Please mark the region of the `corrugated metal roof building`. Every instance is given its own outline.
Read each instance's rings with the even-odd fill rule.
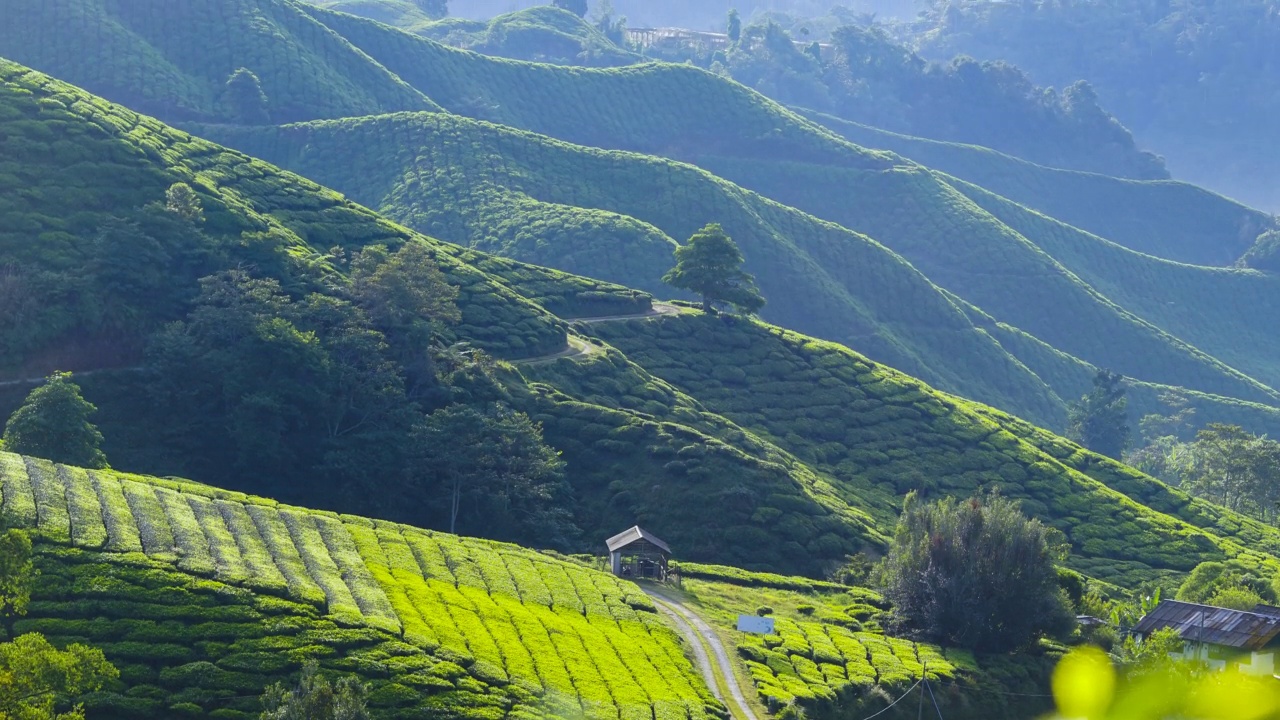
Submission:
[[[1185,641],[1200,642],[1238,649],[1256,650],[1266,646],[1280,633],[1280,616],[1249,611],[1242,611],[1183,602],[1166,600],[1162,602],[1139,622],[1134,629],[1135,634],[1144,635],[1159,629],[1176,628]]]
[[[1275,675],[1275,654],[1280,634],[1280,608],[1259,605],[1250,612],[1177,601],[1165,600],[1145,616],[1134,629],[1135,634],[1145,636],[1158,630],[1169,628],[1175,629],[1183,639],[1193,646],[1187,650],[1186,657],[1206,661],[1211,667],[1220,668],[1234,664],[1245,672],[1261,675]]]

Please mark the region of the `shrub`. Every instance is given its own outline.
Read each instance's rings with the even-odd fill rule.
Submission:
[[[1012,501],[995,494],[963,501],[947,498],[934,503],[924,503],[913,494],[908,497],[883,569],[886,596],[893,602],[901,623],[922,636],[942,643],[986,651],[1000,651],[1026,647],[1040,636],[1064,633],[1072,625],[1069,604],[1058,583],[1048,529],[1035,520],[1025,519]]]
[[[768,606],[760,606],[756,608],[756,615],[761,616],[767,616],[773,614],[774,611],[772,607]]]

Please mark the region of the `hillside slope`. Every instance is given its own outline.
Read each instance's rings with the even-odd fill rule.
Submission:
[[[1238,351],[1222,343],[1228,328],[1242,328],[1258,339],[1249,319],[1233,317],[1242,302],[1267,307],[1268,281],[1224,275],[1193,286],[1226,289],[1211,322],[1130,302],[1123,292],[1112,296],[1105,277],[1077,276],[1081,265],[1047,252],[1020,231],[1024,217],[1001,209],[895,155],[866,150],[732,82],[693,68],[658,64],[596,70],[501,60],[455,49],[360,18],[281,0],[256,0],[281,29],[323,24],[327,41],[340,42],[407,87],[456,113],[496,121],[589,146],[645,152],[693,162],[768,196],[872,237],[924,272],[933,288],[895,274],[882,288],[867,286],[856,262],[867,254],[840,227],[814,225],[782,207],[770,206],[766,242],[747,253],[762,280],[789,257],[791,273],[767,279],[776,288],[767,316],[786,325],[849,344],[943,387],[999,406],[1053,427],[1062,427],[1064,402],[1084,390],[1030,373],[1023,357],[1000,346],[980,319],[959,319],[954,302],[936,297],[941,287],[986,315],[1089,365],[1112,367],[1142,381],[1248,402],[1277,404],[1267,340],[1252,341]],[[397,167],[375,168],[351,154],[350,135],[331,124],[313,135],[331,154],[379,179],[380,194],[338,163],[296,156],[272,158],[316,177],[425,232],[447,235],[445,239],[654,290],[664,249],[708,221],[743,212],[735,199],[725,208],[723,190],[641,209],[626,188],[662,177],[664,165],[620,154],[581,168],[583,154],[556,146],[558,166],[522,164],[514,154],[532,143],[526,135],[502,135],[493,159],[446,147],[411,159],[396,147]],[[1253,215],[1211,201],[1193,233],[1170,234],[1157,227],[1148,236],[1172,237],[1168,255],[1238,237]],[[457,189],[441,195],[433,183],[403,180],[428,168],[468,166],[468,175],[447,180],[474,184],[487,175],[481,163],[500,169],[476,213],[462,213]],[[617,267],[597,242],[582,256],[581,239],[604,232],[630,239],[633,250]],[[370,121],[357,127],[378,134],[380,142],[358,140],[383,162],[401,130]],[[1179,204],[1179,186],[1148,185],[1153,209]],[[147,27],[182,27],[188,10],[155,10]],[[403,139],[430,147],[446,133],[416,126]],[[950,267],[958,232],[971,250],[966,267]],[[201,131],[232,142],[251,142],[228,128],[201,127]],[[750,198],[745,232],[758,233],[758,198]],[[789,236],[820,237],[797,257]],[[478,125],[448,129],[465,146]],[[227,56],[235,66],[257,46],[241,45]],[[1064,379],[1076,374],[1058,362],[1043,372]],[[14,38],[0,43],[0,54],[10,45],[26,54],[35,52]],[[602,172],[601,181],[583,188],[576,178]],[[90,0],[68,0],[50,7],[68,11]],[[60,61],[73,76],[79,67],[61,50]],[[859,191],[851,203],[841,184],[856,182]],[[232,27],[250,7],[233,4]],[[925,308],[904,306],[903,297],[921,298]],[[536,213],[540,223],[525,227],[519,218]],[[817,275],[818,283],[796,282],[796,276]],[[547,160],[541,140],[530,151]],[[65,46],[68,35],[55,38],[54,48]],[[172,106],[165,116],[185,116]],[[1157,283],[1169,273],[1152,271]]]
[[[763,312],[770,320],[857,347],[875,358],[955,392],[984,399],[1045,423],[1059,425],[1062,401],[980,330],[923,276],[875,241],[761,198],[691,166],[631,154],[590,149],[455,116],[425,113],[272,128],[199,127],[202,134],[347,192],[393,219],[455,243],[659,292],[676,243],[713,218],[723,224],[741,246],[770,303]]]
[[[896,519],[901,496],[910,491],[964,497],[983,487],[998,487],[1007,495],[1021,499],[1024,510],[1063,531],[1075,546],[1071,562],[1090,575],[1124,584],[1189,569],[1208,556],[1247,557],[1246,547],[1274,554],[1280,551],[1280,531],[1200,501],[998,411],[940,393],[913,379],[873,363],[847,349],[753,321],[688,315],[651,322],[596,325],[591,329],[647,370],[737,423],[768,438],[832,479],[830,484],[847,503],[867,509],[886,531]],[[1242,544],[1218,545],[1214,537],[1237,536]]]
[[[357,673],[372,682],[371,705],[385,717],[563,717],[566,712],[590,718],[709,718],[724,714],[642,592],[610,575],[512,546],[433,533],[357,517],[315,512],[191,483],[76,469],[0,452],[4,516],[13,525],[38,531],[42,579],[28,618],[19,621],[19,631],[41,631],[55,640],[88,639],[121,666],[124,695],[93,697],[88,707],[95,717],[167,717],[176,712],[220,712],[219,717],[254,718],[262,687],[316,658],[328,669]],[[170,697],[168,707],[153,698]]]
[[[641,62],[641,56],[623,49],[608,38],[595,26],[567,10],[547,5],[499,15],[483,23],[447,18],[437,22],[406,27],[402,24],[388,23],[407,29],[416,34],[445,44],[486,54],[514,59],[591,67],[619,66]],[[353,8],[350,4],[336,3],[327,6],[331,9],[377,19],[369,13],[371,2]],[[323,7],[325,3],[314,3]]]
[[[846,139],[864,147],[897,153],[922,165],[953,175],[1029,208],[1142,253],[1195,265],[1228,266],[1240,257],[1256,236],[1274,223],[1270,216],[1193,185],[1171,181],[1140,181],[1041,166],[987,148],[902,135],[810,111],[799,111],[802,115],[833,130]]]
[[[1064,529],[1075,545],[1077,566],[1100,576],[1132,583],[1183,573],[1202,560],[1234,557],[1270,568],[1280,547],[1277,531],[1188,498],[995,410],[954,398],[837,346],[745,320],[660,315],[639,321],[643,346],[630,345],[624,333],[581,357],[498,367],[513,404],[544,425],[546,441],[563,452],[575,498],[571,510],[590,539],[640,521],[678,546],[683,557],[815,575],[860,549],[883,548],[897,500],[907,490],[923,487],[965,493],[1000,476],[1032,513]],[[613,322],[570,325],[546,309],[576,296],[616,308],[646,309],[649,298],[621,288],[488,257],[415,234],[307,180],[165,126],[11,63],[0,64],[0,123],[15,176],[0,215],[14,231],[2,237],[4,256],[46,272],[80,265],[77,255],[94,253],[105,207],[118,214],[163,195],[171,180],[190,180],[198,189],[206,212],[205,230],[166,236],[176,252],[197,253],[197,240],[221,248],[218,262],[248,263],[302,292],[334,292],[313,276],[337,280],[340,269],[320,247],[418,243],[430,248],[445,275],[460,287],[461,320],[454,335],[508,359],[547,357],[564,348],[567,333],[612,332]],[[84,391],[101,409],[109,453],[120,467],[146,469],[185,459],[165,455],[193,438],[173,437],[172,418],[150,404],[146,373],[120,372],[87,376]],[[52,335],[18,334],[31,342],[18,359],[40,356],[66,337],[92,329],[94,316],[75,317],[75,297],[54,296],[42,308],[76,320]],[[174,265],[154,254],[130,254],[129,277],[143,278]],[[230,488],[258,491],[276,479],[251,470],[216,479]],[[131,307],[120,283],[97,289],[94,307]],[[63,138],[75,138],[80,162],[69,162],[45,131],[56,122]],[[377,499],[393,478],[366,478],[361,500]],[[151,311],[182,318],[187,306],[180,300]],[[180,290],[200,275],[159,273]],[[315,495],[313,486],[279,488],[292,497]],[[85,167],[98,172],[71,183],[67,175]],[[366,618],[382,605],[353,605]],[[734,397],[748,397],[757,410],[734,405]]]
[[[195,0],[176,4],[154,0],[59,0],[37,3],[14,0],[0,6],[7,20],[0,29],[0,55],[53,75],[136,110],[170,119],[235,120],[236,112],[223,87],[238,68],[248,68],[259,78],[271,119],[280,122],[439,107],[363,53],[288,2],[268,0]]]
[[[690,166],[635,155],[580,147],[455,116],[403,115],[268,128],[199,127],[194,130],[345,191],[393,219],[454,242],[658,292],[673,245],[709,219],[717,219],[738,240],[769,301],[762,315],[775,323],[838,341],[952,392],[985,401],[1050,427],[1063,427],[1065,402],[1087,387],[1089,369],[1073,357],[1121,370],[1138,380],[1199,391],[1198,404],[1214,405],[1203,393],[1275,405],[1266,298],[1278,291],[1270,276],[1180,265],[1133,253],[961,182],[908,165],[889,173],[766,161],[703,158],[705,164],[844,225],[838,227],[767,200]],[[1023,338],[1005,339],[996,319],[1049,342],[1061,352],[1026,358]],[[1169,312],[1166,302],[1199,302],[1202,313]],[[854,227],[899,249],[914,268],[879,243],[843,228]]]

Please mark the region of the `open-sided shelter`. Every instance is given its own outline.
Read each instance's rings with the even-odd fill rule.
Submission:
[[[640,578],[653,579],[661,581],[666,579],[671,550],[663,540],[637,526],[633,527],[610,538],[606,542],[609,553],[612,572],[617,576],[634,579]]]

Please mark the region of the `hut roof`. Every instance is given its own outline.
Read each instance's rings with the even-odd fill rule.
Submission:
[[[1135,633],[1146,634],[1159,629],[1175,628],[1185,640],[1200,642],[1241,649],[1256,650],[1265,646],[1280,633],[1280,616],[1255,612],[1234,610],[1177,601],[1167,601],[1162,602],[1142,619],[1134,629]]]
[[[642,540],[652,544],[668,554],[672,553],[670,547],[661,539],[649,533],[638,526],[633,527],[608,539],[606,543],[609,551],[614,552],[632,544]]]

